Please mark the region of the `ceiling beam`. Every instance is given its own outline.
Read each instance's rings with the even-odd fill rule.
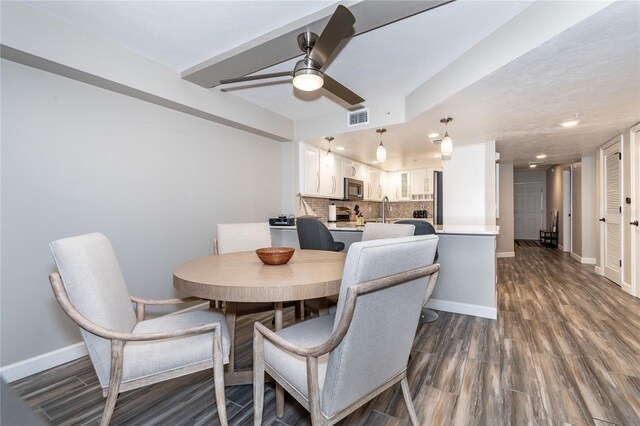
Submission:
[[[310,31],[320,35],[335,9],[335,4],[324,9],[264,35],[224,53],[185,70],[181,74],[182,78],[203,87],[210,88],[220,84],[220,80],[245,76],[302,55],[297,43],[297,37],[301,32]],[[409,1],[375,1],[343,2],[355,16],[354,32],[351,37],[356,36],[448,3],[455,0],[441,0]]]

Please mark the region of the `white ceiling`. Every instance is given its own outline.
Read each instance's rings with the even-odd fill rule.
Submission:
[[[388,161],[382,165],[387,170],[432,164],[436,149],[424,135],[432,131],[441,132],[440,116],[449,115],[455,117],[449,128],[455,144],[495,139],[502,158],[521,166],[539,153],[549,154],[548,164],[572,161],[640,120],[640,3],[636,1],[619,1],[459,92],[409,123],[389,127],[383,139],[388,149]],[[170,67],[178,72],[330,5],[332,1],[215,1],[121,2],[48,1],[28,3],[51,15]],[[527,7],[532,1],[458,1],[350,39],[327,67],[328,74],[371,102],[405,96]],[[240,89],[227,88],[234,94],[295,120],[346,110],[343,105],[320,92],[298,94],[286,80],[267,81]],[[370,163],[379,139],[373,130],[334,136],[334,145],[347,145],[346,155]],[[562,129],[557,125],[577,112],[582,114],[582,123],[574,129]],[[293,69],[293,60],[262,71],[271,72]],[[326,147],[326,142],[320,139],[313,142]]]

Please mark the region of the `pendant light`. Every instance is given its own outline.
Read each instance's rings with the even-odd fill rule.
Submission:
[[[451,156],[453,147],[452,145],[452,141],[446,129],[447,124],[454,119],[450,117],[445,117],[440,120],[441,123],[445,124],[445,134],[440,145],[441,149],[441,154],[443,158]]]
[[[386,131],[386,129],[382,128],[380,128],[375,131],[380,135],[380,143],[377,148],[376,153],[376,159],[378,162],[382,162],[386,161],[386,157],[387,153],[382,141],[382,136]]]
[[[334,160],[333,153],[332,153],[330,145],[332,140],[334,140],[334,138],[332,137],[325,137],[325,140],[327,140],[329,145],[328,150],[326,154],[327,156],[326,163],[328,167],[333,167],[334,163]]]

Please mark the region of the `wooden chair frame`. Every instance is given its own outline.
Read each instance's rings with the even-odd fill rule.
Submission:
[[[103,394],[107,399],[100,424],[102,426],[108,425],[112,416],[119,393],[213,367],[216,404],[221,424],[227,425],[223,364],[228,362],[228,357],[223,358],[221,328],[218,322],[174,330],[150,333],[122,333],[105,328],[93,322],[80,313],[71,302],[59,274],[51,273],[49,278],[55,297],[66,314],[80,327],[90,333],[111,341],[111,368],[110,379],[108,388],[103,388]],[[123,361],[123,355],[125,344],[130,341],[150,341],[190,336],[209,332],[213,332],[213,360],[201,362],[170,371],[122,383]],[[145,305],[161,305],[185,303],[202,300],[194,297],[159,300],[150,300],[130,296],[131,301],[136,304],[136,315],[137,321],[144,321]]]
[[[254,326],[254,338],[253,342],[254,360],[254,425],[261,425],[262,419],[264,396],[264,374],[265,370],[264,353],[264,339],[268,340],[273,344],[290,353],[306,358],[308,398],[304,396],[294,388],[275,371],[266,365],[266,372],[270,375],[290,393],[298,402],[310,412],[312,425],[331,425],[336,423],[376,396],[400,381],[404,399],[413,425],[419,425],[406,377],[406,368],[384,384],[340,412],[328,418],[322,413],[320,403],[320,394],[318,378],[318,357],[333,351],[341,342],[349,329],[354,314],[357,301],[359,296],[391,287],[430,275],[423,305],[434,290],[440,268],[439,263],[428,266],[361,283],[347,289],[343,311],[337,326],[327,341],[313,348],[302,347],[289,342],[257,321]],[[284,403],[276,401],[277,405]]]

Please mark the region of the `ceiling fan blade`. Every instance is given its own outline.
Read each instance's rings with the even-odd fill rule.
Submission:
[[[281,72],[266,74],[262,74],[258,75],[241,77],[228,79],[224,79],[220,81],[220,84],[226,84],[243,82],[257,80],[272,78],[288,76],[292,76],[294,74],[290,71],[284,71],[286,72]]]
[[[316,42],[309,56],[321,67],[323,66],[343,39],[349,36],[353,31],[353,25],[355,22],[355,18],[351,12],[346,7],[339,5],[327,24],[322,33]]]
[[[353,92],[349,89],[330,77],[325,74],[323,88],[330,92],[336,96],[342,99],[351,105],[355,105],[366,101],[358,95]]]

